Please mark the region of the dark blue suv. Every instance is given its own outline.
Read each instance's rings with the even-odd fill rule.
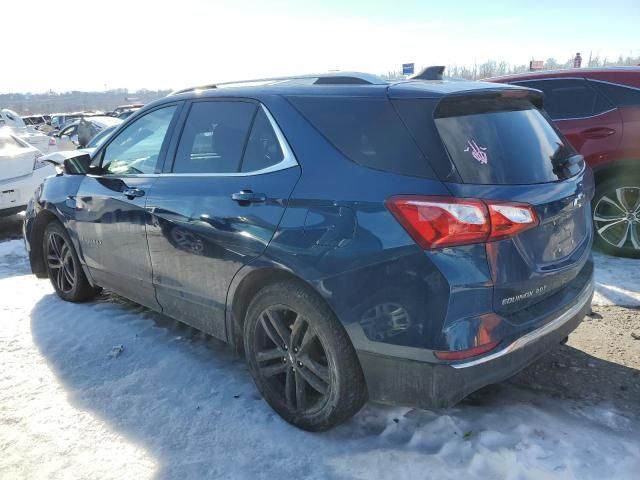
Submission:
[[[268,403],[286,420],[307,430],[324,430],[352,416],[368,400],[426,408],[450,406],[482,386],[508,378],[568,336],[589,309],[593,292],[592,235],[589,206],[595,188],[591,171],[546,117],[540,92],[522,87],[477,82],[412,80],[389,83],[370,75],[344,73],[214,85],[180,91],[143,108],[128,119],[91,157],[74,152],[59,165],[59,175],[46,180],[29,205],[23,228],[34,274],[50,278],[58,295],[69,302],[85,301],[105,288],[228,342],[244,355],[257,386]]]

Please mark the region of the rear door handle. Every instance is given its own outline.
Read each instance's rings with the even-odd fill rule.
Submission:
[[[580,132],[583,137],[591,139],[596,139],[605,138],[614,134],[615,134],[615,130],[607,127],[595,127],[593,128],[586,129]]]
[[[125,188],[122,192],[124,196],[125,196],[130,200],[131,200],[137,197],[141,197],[145,195],[145,191],[139,188]]]
[[[266,195],[262,193],[255,193],[250,190],[242,190],[242,191],[231,194],[231,199],[237,202],[242,205],[247,205],[251,203],[262,203],[266,201]]]

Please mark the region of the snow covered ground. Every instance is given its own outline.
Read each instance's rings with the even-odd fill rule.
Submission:
[[[469,401],[447,411],[421,411],[368,404],[353,420],[325,434],[307,434],[286,424],[261,400],[243,364],[221,343],[115,296],[104,295],[96,302],[78,305],[64,303],[54,295],[48,281],[31,277],[21,240],[0,243],[0,479],[71,478],[166,479],[241,478],[370,478],[565,479],[637,478],[640,467],[640,424],[612,407],[547,396],[507,384],[496,387],[484,401]],[[638,262],[597,255],[598,302],[640,305]]]

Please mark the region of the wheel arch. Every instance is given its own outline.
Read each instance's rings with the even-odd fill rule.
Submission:
[[[640,177],[640,159],[630,159],[613,162],[593,168],[596,187],[603,182],[611,178],[618,176],[623,176]]]
[[[48,224],[53,221],[61,221],[54,213],[47,209],[42,209],[37,215],[32,225],[29,240],[30,248],[30,252],[29,252],[32,271],[38,278],[46,278],[48,277],[42,250],[44,233]]]
[[[230,288],[227,299],[226,323],[227,327],[227,339],[229,343],[239,355],[244,356],[243,337],[243,327],[248,306],[259,290],[275,283],[285,281],[293,281],[299,284],[323,301],[335,316],[335,311],[327,300],[317,290],[311,283],[283,268],[274,266],[261,266],[263,267],[252,268],[239,279],[237,274]]]

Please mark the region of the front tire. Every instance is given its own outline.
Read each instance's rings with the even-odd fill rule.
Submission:
[[[324,302],[316,294],[297,282],[287,281],[269,286],[259,291],[249,306],[244,326],[244,346],[249,369],[259,390],[269,405],[286,421],[302,429],[310,431],[321,431],[326,430],[346,420],[358,412],[367,400],[366,384],[355,351],[344,329]]]
[[[91,286],[85,275],[70,238],[63,226],[58,221],[52,221],[46,226],[43,238],[43,254],[48,276],[58,296],[66,301],[73,302],[83,302],[97,295],[102,289]]]
[[[626,178],[618,176],[609,179],[599,184],[596,189],[596,194],[592,202],[594,227],[594,242],[602,250],[612,255],[636,258],[640,258],[640,178]]]

